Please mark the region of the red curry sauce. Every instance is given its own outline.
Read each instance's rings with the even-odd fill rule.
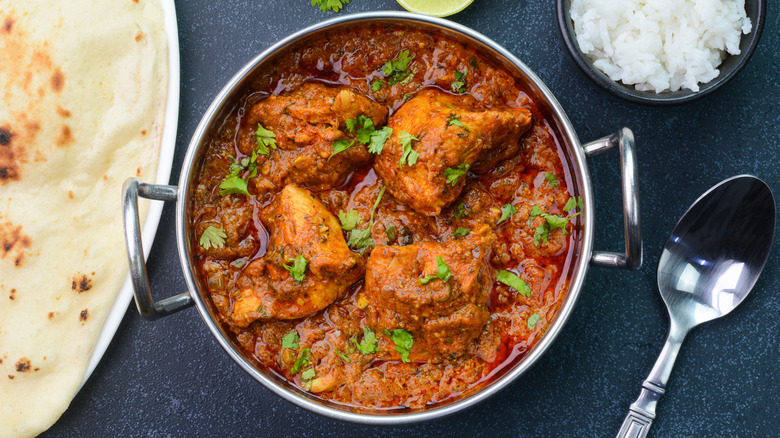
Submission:
[[[222,324],[232,333],[245,354],[317,397],[348,406],[367,409],[422,408],[480,388],[525,355],[552,324],[567,293],[579,208],[566,187],[571,180],[548,122],[514,77],[485,60],[477,51],[443,37],[397,27],[369,26],[314,42],[283,57],[259,75],[242,99],[229,109],[208,137],[209,146],[198,169],[190,217],[191,240],[202,244],[196,248],[198,274],[204,281]],[[531,127],[513,140],[518,147],[505,156],[500,155],[510,147],[501,145],[481,157],[457,182],[458,196],[435,216],[420,213],[392,195],[393,181],[384,181],[374,168],[376,155],[355,149],[360,145],[341,120],[329,125],[319,119],[331,117],[341,90],[348,90],[365,114],[375,108],[376,130],[387,124],[400,125],[393,115],[427,89],[445,103],[460,99],[473,111],[530,111]],[[274,281],[310,285],[310,294],[319,298],[340,289],[336,286],[317,289],[311,282],[314,260],[303,270],[308,279],[296,281],[287,272],[262,265],[283,237],[273,237],[288,221],[283,202],[297,202],[295,196],[281,196],[287,184],[298,187],[336,218],[354,209],[364,230],[369,223],[373,245],[350,249],[355,255],[346,270],[327,281],[350,283],[329,306],[299,318],[282,305],[275,310],[260,306],[243,319],[235,316],[245,294]],[[406,249],[417,248],[409,257],[420,259],[423,252],[446,255],[454,280],[432,279],[431,286],[440,290],[449,284],[450,295],[440,300],[414,301],[422,285],[401,279],[407,270],[419,269],[421,275],[432,273],[419,266],[388,267]],[[407,357],[400,353],[391,331],[376,327],[379,312],[389,312],[415,338]],[[465,306],[474,311],[468,317],[455,306],[458,318],[443,318],[434,335],[419,334],[428,319],[452,302],[452,283]],[[222,187],[235,161],[253,159],[257,168],[245,168],[237,174],[247,182],[247,193],[226,193]],[[263,127],[276,126],[277,148],[255,157],[258,119]],[[348,151],[329,156],[321,151],[323,143],[329,151],[339,136],[354,140]],[[501,270],[515,275],[524,284],[511,286],[495,279]],[[223,230],[222,242],[203,243],[207,228]],[[402,71],[383,67],[400,57],[412,58]],[[417,146],[421,167],[437,147],[426,150],[421,139]],[[383,300],[366,289],[368,283],[391,294]],[[479,277],[467,286],[459,282],[479,266]],[[392,293],[412,296],[411,302],[396,306]],[[294,127],[297,112],[305,112],[310,123]],[[292,270],[292,255],[282,251],[281,260]],[[471,251],[459,265],[453,258],[465,249]],[[366,326],[376,339],[373,351],[360,351],[372,341]],[[493,129],[488,122],[477,128],[474,121],[473,131]],[[409,309],[428,309],[426,315],[413,315]],[[389,264],[377,267],[380,252]],[[320,228],[334,229],[330,218]],[[444,190],[453,190],[457,183],[446,183]],[[346,242],[351,232],[339,229]],[[473,134],[464,126],[461,137]],[[388,153],[392,136],[381,153]]]

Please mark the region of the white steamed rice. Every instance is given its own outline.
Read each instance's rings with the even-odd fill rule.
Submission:
[[[746,16],[743,0],[572,0],[570,11],[578,44],[582,52],[593,61],[594,65],[613,80],[635,85],[636,90],[661,92],[678,90],[682,87],[699,92],[699,83],[707,83],[719,75],[718,67],[727,54],[740,54],[739,45],[742,33],[748,34],[753,26]]]

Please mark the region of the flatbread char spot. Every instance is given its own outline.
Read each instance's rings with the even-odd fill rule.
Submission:
[[[58,67],[52,75],[51,80],[52,89],[56,92],[62,91],[64,84],[65,79],[64,75]]]
[[[20,180],[20,165],[18,157],[13,147],[12,143],[15,135],[8,126],[0,127],[0,184],[3,184],[10,180]]]
[[[79,319],[83,322],[87,320],[88,316],[88,309],[83,309],[80,313]]]
[[[0,259],[4,259],[9,255],[14,259],[14,263],[17,267],[21,266],[24,256],[24,249],[29,248],[32,240],[21,232],[22,226],[16,226],[8,221],[0,225]]]
[[[28,358],[24,357],[23,357],[19,359],[19,360],[15,365],[17,373],[18,372],[27,372],[30,370],[31,366],[31,362]]]
[[[13,18],[9,16],[5,18],[3,28],[4,32],[9,33],[10,33],[13,26],[14,22]]]
[[[88,291],[92,288],[92,279],[84,274],[76,274],[72,279],[72,290],[81,293]]]

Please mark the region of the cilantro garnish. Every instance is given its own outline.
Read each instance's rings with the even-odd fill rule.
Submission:
[[[497,274],[497,280],[502,283],[515,289],[523,296],[527,297],[531,296],[533,292],[525,281],[521,279],[515,274],[511,272],[503,270],[499,270]]]
[[[350,339],[351,340],[359,352],[364,355],[375,353],[378,351],[378,340],[375,334],[371,329],[364,325],[363,330],[363,339],[358,343],[355,336]]]
[[[510,218],[513,214],[517,212],[516,208],[511,204],[506,204],[502,206],[501,211],[501,215],[497,223],[498,224]]]
[[[541,216],[545,218],[545,223],[539,226],[535,229],[535,233],[533,237],[534,246],[539,246],[542,240],[547,243],[548,241],[549,232],[557,228],[563,229],[564,234],[568,234],[566,227],[570,220],[582,213],[579,212],[569,217],[565,217],[545,213],[541,213]]]
[[[455,232],[453,232],[452,236],[457,237],[461,237],[465,236],[469,234],[471,230],[468,228],[460,227],[458,228],[457,228]]]
[[[371,84],[371,89],[374,91],[379,91],[383,85],[385,83],[381,80],[377,79],[378,80],[374,80]]]
[[[384,330],[384,333],[390,337],[396,346],[396,351],[400,353],[402,362],[410,362],[408,357],[413,344],[413,337],[411,333],[404,329],[395,329],[391,331]]]
[[[296,330],[292,330],[292,331],[286,334],[282,339],[282,348],[285,348],[297,350],[299,347],[299,336]]]
[[[460,119],[460,115],[456,114],[451,114],[448,118],[447,122],[448,126],[457,126],[463,128],[465,131],[470,132],[468,128],[462,123]]]
[[[270,153],[269,148],[273,149],[277,148],[276,138],[274,132],[266,129],[259,123],[256,131],[257,153],[264,155],[269,155]]]
[[[449,268],[444,261],[441,256],[437,256],[436,259],[437,264],[437,268],[436,273],[432,275],[428,275],[420,279],[419,278],[419,283],[424,285],[428,284],[431,280],[439,279],[446,282],[451,278],[452,274]]]
[[[351,132],[355,132],[357,140],[364,145],[369,144],[368,149],[370,153],[379,154],[382,152],[384,145],[392,132],[392,128],[386,126],[381,129],[377,130],[372,120],[361,113],[357,117],[345,120],[347,129]]]
[[[219,194],[222,196],[229,194],[240,194],[249,195],[248,188],[248,182],[237,175],[229,175],[219,186],[220,190]]]
[[[352,146],[354,142],[350,142],[344,139],[333,141],[332,146],[333,151],[328,160],[338,153],[342,152]]]
[[[323,13],[329,10],[335,12],[339,12],[343,8],[343,4],[348,4],[351,0],[311,0],[311,6],[318,6]]]
[[[347,241],[348,246],[354,249],[363,249],[374,245],[373,240],[371,237],[371,227],[367,228],[362,230],[358,229],[353,230],[349,235],[348,242]]]
[[[355,221],[356,212],[352,215],[354,210],[352,210],[348,213],[343,215],[344,219],[339,211],[339,218],[342,222],[342,228],[347,229],[343,227],[346,220],[346,225],[352,227],[348,230],[350,232],[347,244],[350,248],[362,250],[374,245],[373,239],[371,237],[371,230],[373,229],[374,221],[374,214],[385,191],[385,187],[382,187],[376,200],[371,209],[369,226],[365,229],[361,230],[356,228],[360,222],[359,217]]]
[[[530,210],[529,212],[529,216],[534,217],[538,216],[542,214],[542,212],[538,205],[534,205]]]
[[[301,373],[301,385],[304,390],[309,391],[311,390],[312,381],[316,375],[315,368],[310,368],[305,370]]]
[[[305,277],[305,272],[307,265],[307,261],[303,255],[298,255],[295,259],[287,260],[292,262],[292,265],[283,265],[284,269],[288,270],[292,278],[297,282],[302,282]]]
[[[470,213],[467,212],[468,207],[467,205],[463,203],[459,203],[453,215],[456,219],[466,218],[470,216]]]
[[[570,197],[567,201],[563,208],[563,211],[569,213],[572,209],[577,208],[582,209],[582,199],[581,195],[576,197]]]
[[[400,160],[400,165],[405,163],[409,166],[413,166],[417,161],[419,155],[416,151],[412,149],[411,141],[419,141],[419,138],[412,135],[405,131],[401,131],[399,136],[402,148],[402,156]]]
[[[337,350],[335,350],[335,352],[341,359],[347,363],[350,363],[351,361],[345,354]]]
[[[386,126],[381,129],[373,132],[370,137],[371,142],[368,147],[368,151],[375,154],[380,155],[386,142],[392,133],[392,128]]]
[[[413,57],[409,55],[409,50],[403,50],[392,60],[387,62],[382,68],[388,84],[391,85],[398,83],[407,83],[412,77],[412,73],[406,70]]]
[[[311,350],[308,348],[304,348],[299,354],[291,370],[291,374],[295,374],[303,368],[307,366],[309,362],[311,355]]]
[[[468,72],[468,68],[466,67],[463,72],[458,71],[454,71],[455,81],[451,82],[450,85],[452,90],[457,93],[464,93],[466,88],[465,78]]]
[[[530,315],[527,321],[527,325],[528,329],[532,330],[536,327],[535,326],[540,318],[539,314],[533,313],[535,314]]]
[[[217,248],[221,248],[224,246],[225,240],[227,237],[225,231],[220,228],[212,226],[208,226],[203,232],[200,238],[200,246],[207,250],[213,247]]]
[[[450,183],[453,187],[456,185],[460,177],[466,174],[470,166],[469,164],[464,163],[459,165],[455,168],[446,168],[444,174],[446,179],[446,183]]]
[[[342,228],[346,231],[350,231],[356,228],[359,223],[361,222],[361,218],[357,212],[357,211],[353,209],[346,213],[342,211],[338,211],[338,216],[341,223]]]
[[[545,178],[549,187],[558,187],[559,184],[557,178],[554,173],[546,172],[545,174]]]

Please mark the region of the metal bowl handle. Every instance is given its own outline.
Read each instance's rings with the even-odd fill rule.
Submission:
[[[140,314],[147,320],[154,320],[190,306],[194,303],[188,291],[155,303],[151,294],[141,238],[141,231],[138,210],[138,196],[149,199],[167,201],[177,201],[177,187],[173,186],[142,183],[135,178],[129,178],[124,182],[122,205],[126,246],[135,301]]]
[[[620,153],[622,176],[622,185],[624,216],[625,254],[595,251],[589,263],[594,266],[633,269],[639,269],[643,261],[643,254],[640,224],[639,192],[637,180],[637,165],[634,150],[634,137],[631,130],[625,127],[611,135],[583,145],[585,156],[590,157],[600,154],[617,146]]]

